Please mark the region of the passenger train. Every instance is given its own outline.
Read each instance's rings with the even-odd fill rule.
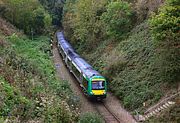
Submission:
[[[66,41],[64,37],[63,32],[58,32],[56,33],[57,39],[57,43],[59,50],[59,51],[62,56],[65,63],[70,71],[75,77],[78,81],[80,85],[83,89],[85,93],[89,98],[102,99],[106,98],[107,94],[107,84],[106,80],[100,73],[93,69],[94,68],[90,65],[82,58],[78,55],[70,44]]]

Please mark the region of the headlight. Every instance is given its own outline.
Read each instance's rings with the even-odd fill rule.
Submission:
[[[91,92],[89,93],[93,95],[95,93]]]

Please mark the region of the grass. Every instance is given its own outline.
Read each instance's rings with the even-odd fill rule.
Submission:
[[[99,115],[92,113],[87,113],[83,114],[80,118],[80,119],[78,123],[104,123],[101,117],[99,117]]]
[[[0,85],[2,90],[0,93],[3,98],[0,102],[2,104],[0,108],[1,120],[7,120],[10,122],[18,122],[37,121],[44,122],[61,122],[65,123],[74,122],[78,120],[78,110],[74,110],[79,106],[73,98],[74,96],[67,82],[59,80],[55,77],[55,71],[53,63],[50,58],[50,53],[49,38],[44,36],[38,37],[34,40],[31,40],[25,37],[19,37],[14,34],[8,37],[0,36],[7,41],[9,45],[4,46],[0,46],[0,55],[3,60],[3,64],[0,65]],[[76,106],[71,107],[72,103]]]

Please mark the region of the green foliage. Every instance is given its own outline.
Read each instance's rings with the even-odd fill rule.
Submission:
[[[83,114],[80,118],[80,119],[78,123],[103,123],[103,121],[97,114],[91,113],[87,113]]]
[[[5,79],[3,83],[0,84],[0,92],[2,96],[3,100],[1,102],[3,107],[4,108],[0,107],[0,113],[3,113],[5,115],[12,115],[9,117],[4,116],[3,118],[8,118],[9,121],[16,122],[12,120],[18,117],[19,122],[27,122],[33,119],[37,119],[43,122],[58,122],[67,123],[77,121],[78,114],[78,110],[72,110],[71,106],[69,106],[68,102],[71,102],[71,104],[79,106],[74,103],[73,99],[68,97],[69,95],[74,96],[68,85],[66,81],[61,81],[56,79],[54,65],[49,57],[50,49],[49,43],[48,43],[50,39],[46,37],[39,37],[33,40],[30,40],[26,37],[19,37],[15,34],[6,38],[9,42],[10,46],[0,48],[1,51],[0,54],[4,62],[0,67],[0,76]],[[1,91],[1,84],[3,87],[3,91]]]
[[[79,52],[93,52],[93,50],[96,50],[98,44],[100,44],[109,36],[113,39],[121,38],[122,37],[131,29],[132,25],[132,15],[133,11],[130,4],[128,2],[120,1],[115,2],[106,0],[83,0],[73,1],[67,0],[64,6],[63,24],[66,37],[70,40],[73,45],[77,48]]]
[[[26,0],[2,0],[6,8],[6,11],[1,15],[13,24],[19,28],[24,30],[25,33],[30,35],[32,32],[32,30],[34,34],[41,34],[47,31],[44,29],[48,29],[50,25],[52,20],[48,13],[47,13],[38,1],[39,0],[30,0],[32,1]]]
[[[122,35],[130,30],[132,25],[132,19],[131,21],[132,14],[132,10],[129,3],[127,2],[122,1],[119,1],[115,2],[110,2],[107,7],[107,12],[103,13],[103,14],[101,18],[104,21],[107,33],[109,36],[117,38],[121,37]]]
[[[69,107],[66,102],[59,102],[59,99],[54,98],[54,99],[50,101],[46,100],[46,102],[44,102],[45,106],[44,112],[41,113],[43,113],[45,118],[44,121],[46,123],[58,122],[62,123],[66,123],[73,122],[74,119],[70,116],[73,114],[69,113],[70,111]]]
[[[179,32],[177,31],[179,31],[180,17],[180,9],[178,5],[179,4],[173,5],[169,5],[171,2],[170,3],[165,5],[166,6],[161,7],[159,14],[153,16],[151,20],[150,19],[150,24],[152,28],[153,35],[155,39],[163,41],[161,40],[168,38],[172,38],[177,40]],[[171,41],[174,42],[174,40]]]
[[[7,38],[14,44],[14,47],[18,54],[22,55],[24,58],[24,60],[26,62],[30,62],[27,60],[25,60],[26,59],[31,59],[30,63],[37,69],[39,70],[37,71],[41,71],[44,72],[40,74],[48,74],[51,78],[53,71],[54,73],[54,67],[52,66],[52,62],[49,58],[48,55],[44,54],[44,52],[46,53],[50,53],[50,46],[49,46],[45,49],[44,49],[45,47],[44,46],[48,44],[48,40],[50,40],[50,39],[43,37],[36,39],[33,41],[28,39],[24,39],[26,40],[20,38],[15,35],[13,35]],[[22,65],[28,69],[28,63]],[[29,43],[27,46],[27,42]],[[42,50],[42,52],[39,51]]]
[[[4,123],[5,122],[4,117],[3,119],[1,115],[0,118],[0,122]]]
[[[40,2],[49,13],[51,15],[52,19],[52,23],[53,25],[62,26],[61,22],[62,18],[62,15],[64,3],[65,0],[39,0]]]
[[[66,1],[64,12],[63,24],[65,29],[66,35],[72,39],[71,41],[73,41],[72,43],[82,47],[78,48],[86,51],[90,51],[96,46],[97,42],[98,42],[102,41],[100,40],[103,34],[103,29],[104,29],[102,24],[103,24],[101,20],[100,21],[100,17],[104,11],[105,7],[103,7],[107,4],[107,0],[79,0],[75,2],[71,1]]]
[[[110,70],[106,74],[109,76],[113,75],[112,80],[110,83],[110,87],[113,92],[120,98],[126,108],[133,110],[142,107],[143,102],[145,102],[149,105],[150,105],[154,102],[158,101],[158,100],[162,95],[162,93],[159,87],[161,86],[162,78],[159,74],[159,72],[156,67],[156,65],[154,61],[156,55],[154,45],[148,29],[146,24],[140,24],[142,25],[138,26],[131,32],[133,34],[127,39],[122,41],[117,48],[118,48],[118,51],[123,53],[126,62],[125,64],[123,60],[118,61],[119,65],[116,69],[120,69],[121,70],[116,73],[112,74]],[[113,64],[112,67],[115,65],[117,64]]]
[[[179,30],[180,20],[180,4],[178,0],[168,0],[168,2],[162,7],[160,9],[158,14],[153,16],[150,21],[150,24],[152,31],[153,36],[155,40],[157,48],[159,51],[159,55],[157,56],[157,60],[160,61],[158,65],[165,82],[178,82],[180,79],[179,75],[180,73],[180,60],[179,56],[180,52],[179,46],[180,44],[179,40],[180,36]]]
[[[180,109],[177,103],[175,106],[171,107],[163,112],[162,112],[160,116],[152,118],[146,122],[144,123],[167,123],[165,122],[170,123],[179,123],[180,121],[180,117],[178,117],[180,114]]]
[[[166,0],[168,4],[173,6],[176,5],[174,6],[179,6],[180,5],[180,1],[178,0]]]
[[[1,89],[0,90],[1,98],[0,105],[1,103],[0,108],[0,116],[4,116],[5,117],[9,116],[14,115],[14,112],[18,112],[17,116],[18,115],[23,115],[23,116],[25,119],[27,115],[26,112],[28,112],[28,111],[30,107],[32,102],[30,100],[23,96],[21,96],[20,92],[15,88],[13,87],[8,83],[1,77],[0,78],[0,85]],[[19,106],[19,110],[18,108]],[[25,111],[26,109],[27,111]]]

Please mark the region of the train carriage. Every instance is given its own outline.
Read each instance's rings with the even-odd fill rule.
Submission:
[[[107,92],[107,83],[104,77],[101,75],[95,70],[94,70],[92,66],[87,63],[84,59],[79,56],[68,42],[69,41],[66,41],[62,32],[57,32],[57,40],[59,51],[63,58],[63,59],[68,67],[80,84],[81,88],[82,86],[84,91],[90,98],[95,98],[102,99],[106,98]]]

